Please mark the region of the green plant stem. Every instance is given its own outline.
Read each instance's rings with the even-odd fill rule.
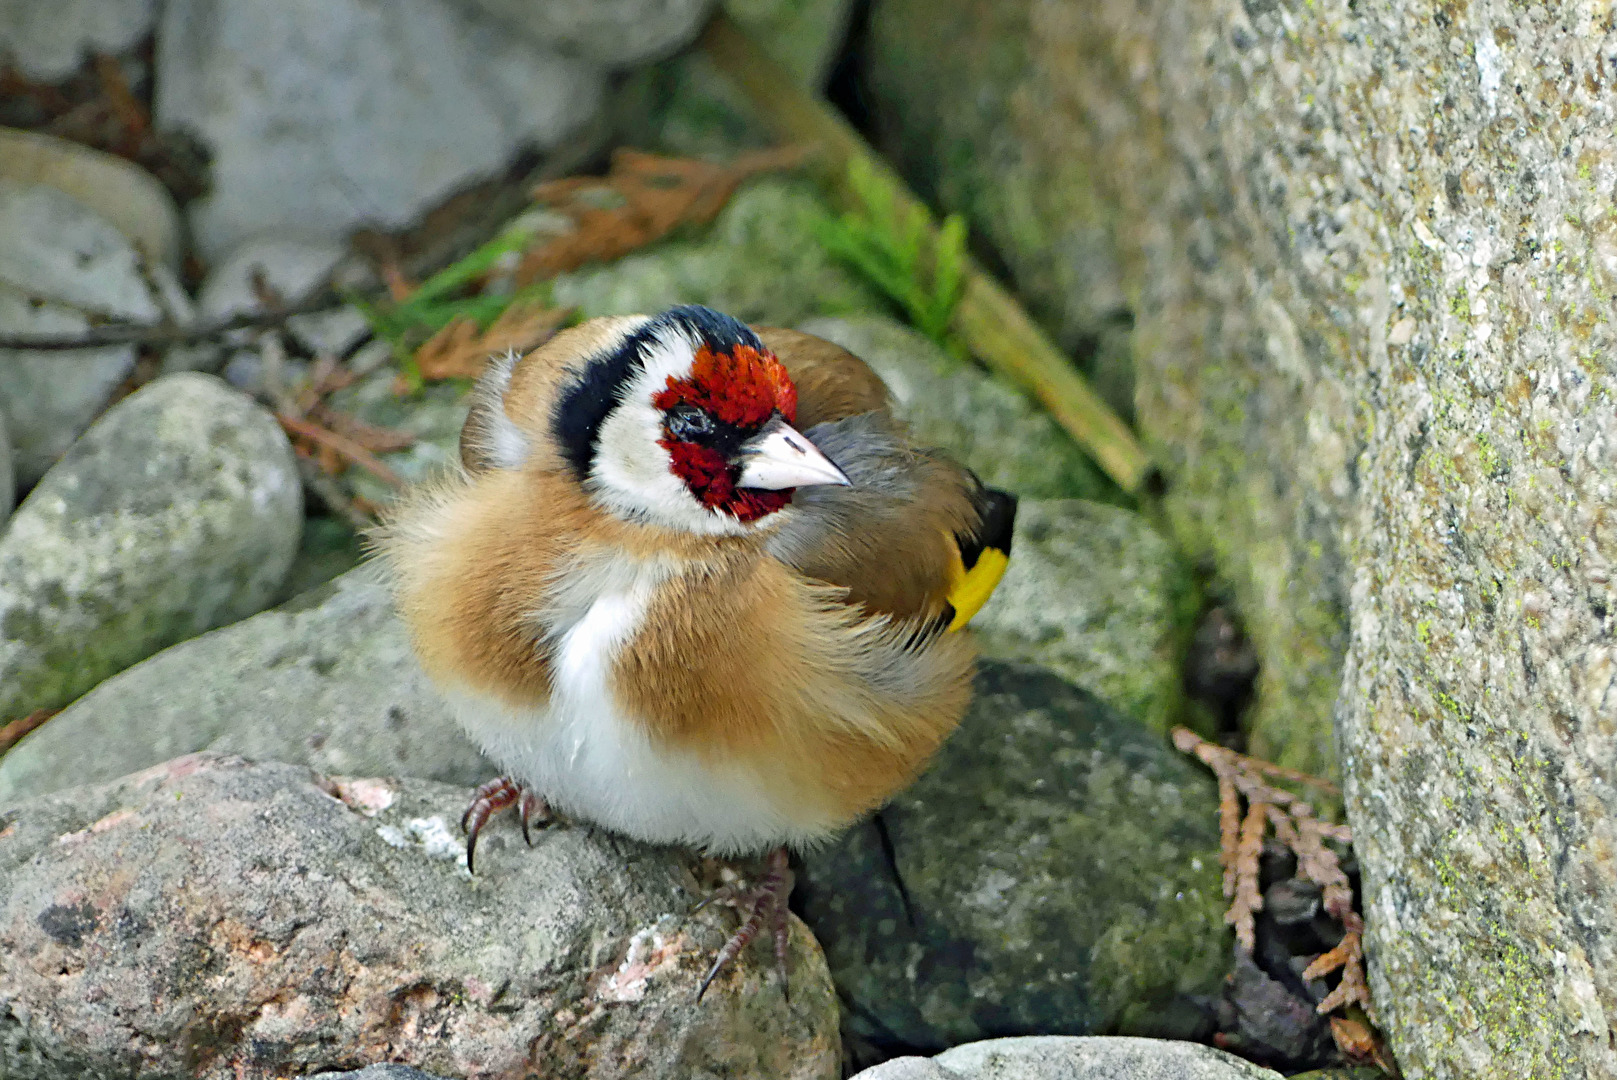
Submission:
[[[1008,292],[971,259],[966,261],[962,294],[950,327],[985,364],[1036,398],[1125,492],[1137,495],[1151,470],[1148,457],[1130,429],[1103,401]],[[929,209],[911,193],[899,175],[829,106],[782,76],[783,68],[720,12],[705,30],[701,45],[717,67],[738,85],[763,117],[784,140],[816,146],[819,151],[811,165],[836,202],[847,209],[858,210],[857,195],[848,188],[849,162],[859,159],[894,191],[897,212],[915,214],[934,245],[938,242],[937,227]]]

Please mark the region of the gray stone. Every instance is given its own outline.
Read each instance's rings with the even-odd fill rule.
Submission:
[[[134,368],[135,348],[123,347],[63,352],[0,349],[0,412],[5,414],[12,441],[16,482],[26,485],[38,481],[102,411],[118,387]],[[72,309],[38,300],[0,283],[0,334],[73,335],[88,329],[88,319]]]
[[[120,54],[130,50],[151,31],[156,19],[156,0],[54,0],[50,4],[33,0],[0,0],[0,58],[15,66],[26,78],[43,82],[59,82],[74,73],[93,53]]]
[[[921,778],[880,813],[885,841],[875,823],[865,823],[806,858],[799,895],[805,919],[821,940],[846,1009],[847,1032],[873,1047],[934,1051],[991,1035],[1110,1032],[1185,1035],[1202,1017],[1185,995],[1215,993],[1229,961],[1218,860],[1217,800],[1213,782],[1156,737],[1086,693],[1039,669],[984,660],[977,677],[975,699],[964,722]]]
[[[552,826],[528,849],[509,817],[493,823],[479,847],[478,875],[467,874],[457,825],[466,792],[428,781],[327,778],[301,767],[196,754],[101,787],[81,787],[5,809],[0,870],[0,1074],[50,1080],[119,1075],[222,1078],[319,1074],[382,1059],[442,1076],[567,1076],[590,1079],[749,1076],[835,1080],[839,1062],[834,994],[819,950],[800,922],[791,921],[792,995],[784,999],[767,948],[754,947],[694,1005],[694,992],[735,918],[718,907],[691,916],[707,868],[691,855],[629,843],[580,827]]]
[[[502,24],[537,46],[587,58],[610,68],[624,68],[671,54],[694,39],[714,5],[714,0],[456,0],[463,5]]]
[[[16,490],[16,479],[13,466],[11,442],[5,426],[4,413],[0,410],[0,533],[3,533],[4,524],[15,504]]]
[[[1194,612],[1194,585],[1172,546],[1137,513],[1082,500],[1024,500],[1019,507],[1010,565],[994,594],[969,625],[984,655],[1039,664],[1050,669],[1160,734],[1182,719],[1184,700],[1181,684],[1184,629]]]
[[[100,681],[166,646],[258,611],[273,597],[296,551],[302,520],[303,495],[290,444],[268,413],[215,378],[187,373],[157,379],[109,410],[35,488],[13,515],[0,542],[0,720],[66,703]]]
[[[364,567],[284,606],[175,646],[110,679],[30,735],[0,761],[0,804],[36,796],[71,784],[103,782],[188,752],[209,750],[302,764],[330,773],[419,776],[469,788],[497,773],[468,741],[417,664],[385,588]]]
[[[995,1039],[959,1046],[930,1059],[910,1057],[895,1059],[856,1074],[855,1080],[1279,1080],[1281,1074],[1256,1066],[1217,1049],[1193,1043],[1126,1037],[1091,1037],[1047,1036]]]
[[[180,270],[182,241],[179,211],[171,195],[154,176],[126,160],[70,141],[30,131],[4,129],[0,131],[0,178],[21,185],[42,185],[70,196],[112,225],[130,240],[148,263],[175,271]],[[74,25],[61,17],[59,4],[52,12],[53,20],[64,26]],[[0,34],[9,21],[0,14]],[[50,10],[33,4],[34,11]],[[143,6],[150,7],[149,0],[139,0]]]
[[[627,75],[613,101],[626,143],[660,153],[719,161],[731,160],[743,152],[778,145],[778,139],[756,113],[743,92],[699,50],[693,50]]]
[[[926,337],[883,316],[812,320],[799,328],[841,345],[868,362],[889,387],[899,411],[921,443],[945,448],[989,485],[1002,488],[1026,498],[1118,498],[1116,490],[1051,417],[1017,391],[974,366],[952,357]]]
[[[50,187],[0,180],[0,333],[68,335],[87,329],[91,317],[155,321],[160,312],[141,272],[140,257],[127,237],[73,198]],[[133,367],[136,352],[131,346],[68,353],[0,350],[0,411],[5,412],[14,449],[17,480],[24,485],[37,481],[99,413]]]
[[[551,149],[583,128],[597,114],[603,96],[603,75],[595,65],[529,45],[490,20],[469,17],[443,0],[405,0],[379,5],[357,0],[296,0],[268,5],[249,0],[172,0],[164,5],[159,39],[155,112],[160,127],[190,129],[212,149],[211,192],[190,205],[189,215],[197,245],[204,257],[215,258],[255,233],[286,231],[317,239],[339,239],[358,225],[399,228],[456,189],[499,172],[524,147]]]
[[[957,1047],[930,1059],[900,1058],[858,1074],[859,1080],[1278,1080],[1281,1074],[1254,1065],[1219,1050],[1194,1043],[1127,1037],[1090,1037],[1048,1036],[988,1040]]]
[[[1617,790],[1612,641],[1617,358],[1611,193],[1617,134],[1608,74],[1617,28],[1604,9],[1483,0],[1465,5],[1117,0],[981,3],[883,0],[872,19],[873,95],[892,142],[949,208],[967,210],[1048,320],[1077,322],[1119,306],[1133,313],[1139,422],[1167,476],[1166,511],[1193,557],[1210,559],[1229,582],[1263,662],[1251,744],[1257,752],[1309,770],[1340,768],[1365,885],[1370,984],[1394,1052],[1408,1076],[1438,1078],[1617,1077]]]
[[[154,321],[160,312],[140,271],[140,256],[127,236],[76,199],[50,186],[0,181],[0,282],[32,297],[53,301],[95,317],[141,321]]]
[[[701,303],[750,322],[789,327],[815,315],[837,315],[881,310],[881,300],[825,252],[814,235],[814,223],[827,215],[825,204],[809,184],[791,179],[767,176],[741,188],[703,236],[665,242],[607,265],[586,267],[557,277],[552,284],[555,303],[577,306],[585,316],[655,312],[680,303]]]
[[[321,1073],[322,1080],[445,1080],[407,1066],[391,1064],[377,1064],[368,1066],[362,1069],[337,1073]]]

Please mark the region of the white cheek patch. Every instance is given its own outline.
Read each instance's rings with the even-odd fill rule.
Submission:
[[[644,368],[625,384],[623,401],[610,413],[600,427],[588,482],[594,496],[608,509],[622,517],[645,520],[663,526],[709,535],[738,535],[747,531],[747,526],[728,515],[709,510],[696,499],[683,480],[673,473],[669,454],[658,442],[663,437],[662,416],[652,399],[666,387],[670,378],[681,379],[689,377],[697,344],[675,327],[668,327],[652,344],[645,357]]]

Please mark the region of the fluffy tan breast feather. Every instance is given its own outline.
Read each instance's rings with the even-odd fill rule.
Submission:
[[[846,603],[844,590],[809,582],[769,558],[741,549],[669,581],[657,592],[641,630],[619,658],[613,690],[627,709],[644,718],[655,738],[672,747],[747,764],[770,785],[845,820],[875,806],[911,780],[960,719],[969,700],[973,650],[966,635],[943,635],[918,648],[909,643],[914,624],[869,617]]]

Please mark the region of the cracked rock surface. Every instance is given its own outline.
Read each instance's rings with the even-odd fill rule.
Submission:
[[[1215,993],[1227,965],[1217,853],[1217,801],[1213,781],[1135,722],[1041,668],[983,661],[970,712],[927,771],[883,810],[878,822],[865,822],[806,858],[799,894],[805,919],[821,939],[846,1007],[845,1027],[856,1061],[874,1061],[899,1053],[935,1053],[955,1044],[1000,1035],[1114,1031],[1186,1038],[1197,1031],[1199,1011],[1191,997]]]
[[[823,959],[806,929],[793,921],[791,998],[783,1003],[766,948],[750,949],[695,1008],[691,997],[734,920],[720,910],[686,914],[699,894],[693,858],[562,825],[546,830],[528,851],[513,821],[503,819],[484,833],[475,878],[465,872],[457,824],[467,792],[427,781],[326,778],[305,768],[206,754],[184,757],[104,786],[77,788],[0,811],[0,1075],[48,1080],[117,1075],[222,1078],[356,1069],[379,1060],[464,1079],[520,1076],[533,1067],[555,1078],[751,1076],[830,1080],[839,1074],[835,1001]]]

